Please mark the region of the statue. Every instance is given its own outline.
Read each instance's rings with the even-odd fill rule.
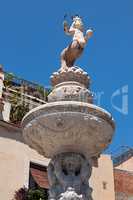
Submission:
[[[48,177],[50,186],[49,195],[49,200],[67,200],[65,199],[74,200],[72,199],[79,200],[92,200],[91,195],[92,190],[89,186],[88,181],[90,177],[92,169],[90,165],[86,159],[82,155],[73,153],[61,153],[63,154],[56,155],[54,159],[49,163],[48,170]]]
[[[70,45],[62,51],[61,56],[61,71],[67,71],[67,69],[73,66],[76,59],[81,55],[88,40],[92,35],[93,34],[93,30],[92,29],[88,29],[86,32],[86,34],[84,37],[84,29],[82,19],[77,15],[76,14],[73,18],[73,22],[69,28],[67,21],[64,21],[63,25],[64,27],[64,32],[68,35],[74,36],[73,37],[73,39]]]

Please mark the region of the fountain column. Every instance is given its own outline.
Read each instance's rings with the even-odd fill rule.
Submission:
[[[51,77],[51,82],[53,89],[48,98],[48,103],[45,104],[31,110],[24,118],[22,123],[23,131],[23,135],[26,142],[30,147],[35,149],[43,156],[51,159],[48,168],[48,177],[50,186],[49,193],[49,200],[92,200],[91,194],[92,190],[89,186],[89,179],[91,175],[92,167],[94,163],[100,155],[108,146],[111,142],[115,126],[114,121],[110,113],[99,107],[93,104],[93,98],[90,89],[90,78],[86,72],[79,67],[74,65],[75,60],[80,56],[88,39],[92,34],[92,29],[87,31],[85,37],[83,34],[83,24],[81,18],[75,15],[70,30],[66,22],[64,24],[64,30],[69,34],[74,34],[72,43],[61,52],[61,67],[58,71],[53,73]]]
[[[25,140],[29,146],[35,149],[44,156],[51,159],[48,168],[48,177],[50,186],[49,195],[49,199],[58,200],[78,199],[87,200],[91,200],[91,194],[92,190],[89,186],[89,180],[94,159],[96,160],[100,154],[110,143],[114,132],[114,122],[112,116],[105,110],[92,104],[93,100],[91,92],[88,88],[90,84],[90,76],[80,68],[76,66],[64,71],[58,71],[51,76],[51,81],[53,88],[52,92],[48,95],[48,103],[40,106],[32,110],[24,117],[22,125],[23,125],[23,133]]]
[[[92,167],[91,165],[85,157],[82,154],[67,152],[66,153],[62,153],[55,155],[49,164],[48,169],[48,175],[50,187],[49,195],[49,199],[84,199],[88,200],[87,199],[91,200],[91,194],[92,190],[89,186],[89,182],[88,181],[91,175]]]

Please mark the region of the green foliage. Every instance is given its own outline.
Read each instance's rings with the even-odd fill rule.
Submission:
[[[5,87],[10,87],[12,84],[12,82],[14,78],[14,74],[12,73],[7,73],[5,77],[4,83]]]
[[[48,89],[45,91],[45,95],[44,93],[46,101],[48,100],[48,96],[52,91],[52,89]]]
[[[20,103],[21,94],[18,92],[15,93],[14,92],[10,98],[10,103],[14,105],[16,105]]]
[[[24,116],[29,110],[29,109],[28,105],[20,104],[15,104],[17,105],[12,105],[11,110],[10,118],[11,122],[12,122],[16,123],[21,122],[21,121]]]
[[[21,122],[21,121],[25,114],[29,111],[29,107],[28,104],[24,104],[23,99],[21,103],[21,97],[20,93],[14,93],[12,97],[10,99],[11,104],[12,104],[11,108],[11,112],[10,117],[11,122],[16,123]]]
[[[37,88],[36,88],[39,93],[43,96],[44,96],[44,90],[43,86],[39,86],[38,84]]]
[[[28,196],[27,194],[28,200],[46,200],[47,198],[45,193],[44,190],[40,189],[35,189],[37,190],[30,189],[28,192]]]
[[[28,190],[27,188],[23,187],[24,188],[20,188],[17,192],[16,190],[13,200],[47,200],[48,198],[46,191],[40,188],[36,189],[30,189]]]

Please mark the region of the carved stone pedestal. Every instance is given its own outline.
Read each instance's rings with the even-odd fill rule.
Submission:
[[[91,175],[92,168],[90,164],[83,155],[76,153],[72,153],[68,152],[70,153],[62,153],[57,155],[53,158],[49,164],[48,169],[48,177],[50,186],[49,197],[50,200],[78,200],[78,199],[83,200],[92,200],[91,195],[92,190],[89,186],[89,182],[88,181]]]
[[[22,123],[23,129],[23,135],[25,140],[29,146],[35,149],[44,156],[52,159],[48,167],[48,175],[50,187],[49,198],[51,200],[92,200],[91,195],[92,190],[89,186],[89,180],[91,173],[91,162],[97,159],[102,151],[108,146],[112,138],[114,130],[114,121],[110,113],[99,107],[92,104],[93,100],[91,92],[88,88],[90,83],[90,79],[86,72],[84,72],[81,68],[73,67],[65,71],[60,71],[56,72],[51,76],[51,80],[53,88],[52,92],[48,96],[48,103],[40,106],[30,111],[24,118]]]

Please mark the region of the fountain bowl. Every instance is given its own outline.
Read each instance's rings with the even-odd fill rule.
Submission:
[[[100,153],[107,148],[107,147],[111,142],[115,127],[114,121],[112,117],[108,112],[101,108],[92,104],[82,102],[72,101],[59,101],[57,102],[53,102],[45,104],[31,110],[24,118],[22,122],[23,131],[23,135],[26,142],[29,146],[37,151],[42,155],[48,158],[51,158],[59,153],[72,152],[83,154],[86,158],[95,157],[99,156]]]

